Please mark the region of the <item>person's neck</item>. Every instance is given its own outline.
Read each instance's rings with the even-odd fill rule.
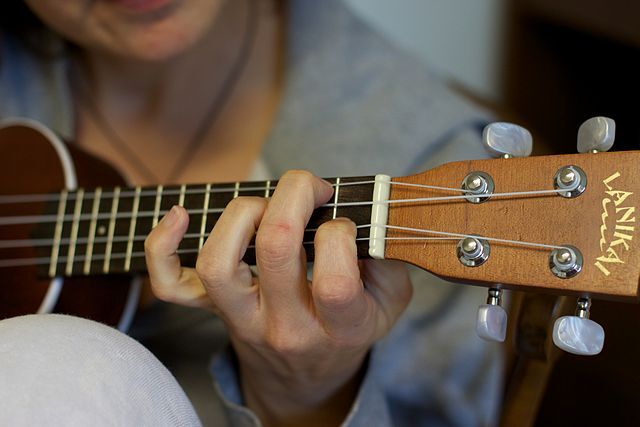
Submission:
[[[109,115],[112,120],[127,122],[131,120],[160,123],[188,123],[190,113],[197,119],[201,115],[197,112],[206,109],[221,87],[237,56],[247,32],[252,30],[247,27],[247,2],[237,1],[228,1],[223,4],[215,24],[202,38],[180,54],[164,61],[151,62],[119,57],[103,52],[81,52],[78,57],[78,64],[87,89],[98,106]]]

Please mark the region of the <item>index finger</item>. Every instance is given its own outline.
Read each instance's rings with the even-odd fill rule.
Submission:
[[[208,307],[212,305],[202,284],[192,269],[183,268],[180,263],[180,259],[177,253],[178,248],[188,226],[189,218],[184,208],[179,206],[174,206],[150,233],[145,241],[145,255],[148,273],[154,294],[160,299],[189,306]]]

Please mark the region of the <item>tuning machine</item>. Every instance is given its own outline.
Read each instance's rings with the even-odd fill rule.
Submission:
[[[574,316],[562,316],[555,321],[553,331],[553,341],[556,346],[567,352],[578,355],[596,355],[600,353],[604,345],[605,333],[603,327],[589,318],[590,313],[591,301],[589,298],[579,298],[577,302],[577,308]]]
[[[502,294],[502,290],[498,288],[491,288],[488,292],[487,303],[479,306],[477,314],[476,327],[476,332],[479,337],[489,341],[504,342],[506,336],[507,320],[507,314],[505,310],[501,305]]]
[[[568,279],[577,275],[583,269],[583,258],[582,254],[578,248],[570,245],[566,245],[552,250],[549,256],[549,267],[552,273],[557,277],[563,279]]]
[[[485,148],[495,157],[511,158],[512,157],[527,157],[531,154],[532,150],[533,141],[531,133],[526,129],[516,124],[505,122],[496,122],[488,125],[484,128],[482,137]]]
[[[493,179],[489,174],[481,171],[475,171],[466,175],[462,182],[461,187],[465,194],[465,198],[470,202],[475,204],[482,203],[490,199],[491,194],[493,194],[495,187]]]
[[[505,122],[497,122],[490,124],[484,128],[482,137],[485,148],[495,157],[508,158],[529,156],[532,151],[533,141],[531,133],[526,129],[516,124]],[[489,289],[486,304],[479,305],[476,322],[476,331],[479,337],[489,341],[503,342],[506,336],[507,320],[507,313],[501,305],[502,291],[499,287]],[[478,171],[465,177],[465,182],[479,188],[485,188],[490,184],[492,194],[494,185],[491,177],[483,176]],[[485,197],[478,201],[470,200],[475,203],[489,199]],[[464,247],[464,240],[459,246]]]
[[[587,120],[579,127],[577,138],[577,149],[579,153],[596,152],[604,152],[609,150],[613,145],[615,138],[616,125],[614,120],[603,116],[598,116]]]
[[[488,125],[484,128],[482,136],[483,144],[488,151],[495,157],[507,158],[518,157],[525,157],[530,155],[532,150],[532,137],[529,131],[522,127],[511,123],[503,122],[496,122]],[[487,173],[480,171],[475,171],[470,173],[463,179],[461,187],[465,194],[465,198],[470,202],[475,204],[482,203],[488,200],[495,189],[495,185],[492,177]]]

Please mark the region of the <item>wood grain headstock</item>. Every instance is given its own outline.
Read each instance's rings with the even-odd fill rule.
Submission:
[[[552,273],[548,264],[551,249],[490,241],[490,256],[481,266],[473,267],[463,266],[456,254],[457,240],[387,240],[385,258],[406,261],[448,279],[490,286],[501,283],[506,288],[526,290],[542,290],[553,293],[623,300],[637,300],[640,275],[640,257],[638,229],[636,214],[640,201],[640,152],[634,151],[454,162],[415,175],[392,179],[399,182],[454,188],[460,188],[463,180],[470,172],[481,171],[490,174],[495,184],[493,194],[553,189],[555,173],[564,166],[575,165],[585,172],[587,179],[586,190],[576,198],[566,198],[553,194],[494,197],[482,203],[471,203],[465,199],[393,203],[389,207],[389,225],[552,245],[573,245],[583,254],[582,270],[572,278],[560,279]],[[449,196],[455,193],[423,188],[391,185],[390,200],[399,200]],[[387,236],[392,238],[414,236],[412,232],[389,228]]]

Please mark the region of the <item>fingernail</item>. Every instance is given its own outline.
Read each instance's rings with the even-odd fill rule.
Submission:
[[[347,226],[352,230],[355,230],[357,234],[357,226],[353,220],[347,217],[339,217],[334,220],[334,221],[338,221],[345,224]]]
[[[327,186],[333,189],[333,184],[323,179],[320,180]]]
[[[170,210],[165,216],[162,221],[166,226],[171,226],[177,221],[178,215],[178,210],[177,206],[174,205]]]
[[[338,217],[334,219],[337,221],[339,221],[351,224],[356,225],[354,221],[351,218],[347,217]]]

